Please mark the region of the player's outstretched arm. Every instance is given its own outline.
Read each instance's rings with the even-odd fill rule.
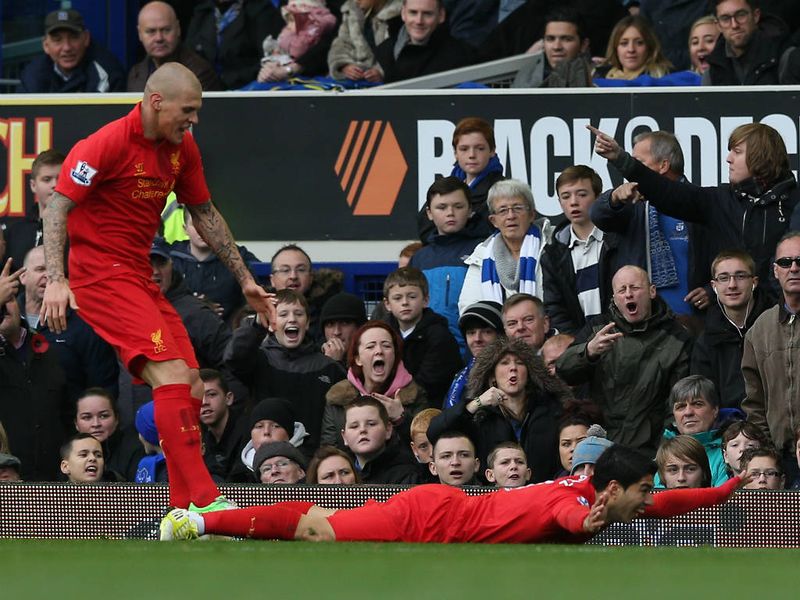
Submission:
[[[43,215],[43,241],[47,273],[47,281],[39,320],[43,322],[55,333],[61,333],[66,327],[67,306],[79,310],[64,274],[64,250],[67,234],[66,226],[68,213],[75,205],[70,199],[58,192],[54,192]]]
[[[204,240],[231,272],[241,287],[246,298],[251,307],[260,315],[262,323],[272,323],[275,319],[275,310],[271,295],[258,285],[243,260],[228,226],[221,214],[210,200],[202,204],[185,206],[192,216],[192,224]]]
[[[700,508],[710,507],[724,502],[729,499],[732,494],[736,489],[745,485],[750,478],[734,477],[720,486],[708,488],[690,488],[667,490],[653,495],[653,504],[647,507],[643,516],[647,517],[666,518],[684,514]]]

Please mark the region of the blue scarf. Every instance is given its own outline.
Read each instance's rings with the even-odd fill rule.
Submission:
[[[490,159],[485,169],[478,174],[473,181],[469,184],[469,188],[472,189],[490,174],[496,172],[503,174],[503,167],[496,155],[493,155]],[[456,162],[450,175],[456,177],[466,182],[467,175]]]
[[[522,243],[519,262],[516,269],[516,276],[513,282],[505,278],[506,282],[501,283],[501,276],[498,270],[498,259],[502,263],[505,256],[510,257],[510,253],[499,231],[491,236],[488,246],[488,254],[483,260],[481,267],[481,291],[483,300],[493,300],[502,304],[505,299],[504,288],[513,289],[520,293],[527,293],[536,296],[536,270],[538,259],[542,249],[541,236],[539,229],[535,224],[531,224]],[[504,266],[501,264],[499,269],[504,270]]]

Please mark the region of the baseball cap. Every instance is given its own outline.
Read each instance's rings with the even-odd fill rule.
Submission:
[[[83,18],[78,11],[70,9],[71,10],[59,10],[53,11],[46,16],[44,24],[45,34],[49,35],[52,31],[60,29],[67,29],[78,33],[82,32],[86,29]]]
[[[151,256],[155,255],[160,256],[166,259],[170,259],[170,246],[163,237],[157,237],[153,241],[150,251]]]

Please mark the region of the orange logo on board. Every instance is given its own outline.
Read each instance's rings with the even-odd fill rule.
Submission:
[[[391,214],[399,194],[408,167],[401,150],[391,124],[383,121],[351,121],[335,165],[335,172],[346,195],[348,205],[352,208],[353,216],[387,216]]]
[[[160,329],[151,334],[151,340],[154,345],[154,353],[158,354],[166,351],[167,349],[162,339],[162,330]]]

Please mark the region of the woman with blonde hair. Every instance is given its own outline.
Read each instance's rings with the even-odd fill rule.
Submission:
[[[673,64],[663,55],[660,42],[652,27],[646,19],[637,15],[630,15],[620,20],[613,29],[607,48],[604,64],[598,67],[596,76],[611,79],[620,79],[631,80],[643,75],[649,75],[655,78],[663,77],[673,70]]]

